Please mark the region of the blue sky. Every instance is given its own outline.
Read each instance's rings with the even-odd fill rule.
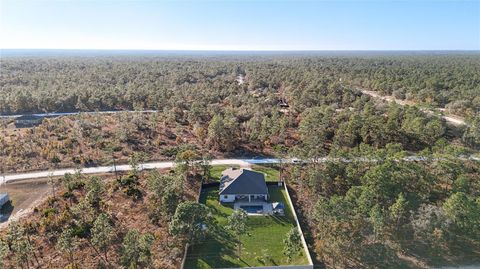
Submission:
[[[210,1],[194,0],[188,1],[142,0],[0,0],[0,48],[104,49],[233,50],[459,50],[480,50],[480,0],[470,1],[455,0],[451,1],[404,0],[398,1],[363,1],[359,0],[341,1],[307,1],[241,0]]]

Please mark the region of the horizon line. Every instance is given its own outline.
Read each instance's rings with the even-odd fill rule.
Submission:
[[[73,51],[85,51],[126,52],[243,52],[241,53],[250,52],[291,52],[289,53],[302,52],[480,52],[480,49],[149,49],[115,48],[0,48],[0,51],[53,51]]]
[[[0,50],[99,50],[122,51],[480,51],[480,48],[474,49],[416,49],[352,49],[157,49],[135,48],[0,48]]]

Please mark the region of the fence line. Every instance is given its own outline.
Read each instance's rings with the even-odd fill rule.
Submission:
[[[302,230],[292,201],[287,186],[285,182],[280,181],[278,182],[266,182],[268,186],[273,185],[279,186],[279,183],[282,183],[284,190],[285,188],[290,209],[294,217],[297,228],[301,236],[301,241],[308,261],[308,265],[295,265],[273,266],[247,267],[243,267],[240,269],[313,269],[313,262]],[[200,197],[202,193],[204,188],[214,187],[219,186],[219,182],[214,182],[210,183],[202,184],[199,190],[197,198],[197,202],[200,202]],[[187,258],[188,250],[189,246],[187,242],[184,253],[182,261],[181,269],[186,269],[185,265]],[[217,268],[220,269],[227,269],[227,268]],[[228,269],[232,269],[233,268],[228,268]]]
[[[291,210],[293,215],[301,237],[302,244],[305,250],[309,264],[310,267],[307,268],[313,268],[313,262],[311,256],[309,252],[309,248],[308,247],[302,230],[294,207],[291,199],[290,194],[288,190],[286,182],[283,182],[283,183],[287,196],[290,206]]]

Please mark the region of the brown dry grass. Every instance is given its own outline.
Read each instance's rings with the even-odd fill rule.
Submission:
[[[135,200],[128,196],[120,189],[116,188],[115,178],[111,175],[102,177],[108,189],[103,196],[101,208],[111,217],[116,231],[117,239],[108,252],[108,259],[111,264],[111,268],[119,268],[122,239],[129,229],[135,229],[143,233],[149,232],[155,236],[155,242],[152,248],[153,258],[153,268],[178,268],[184,248],[178,238],[172,237],[168,232],[169,219],[163,219],[157,224],[152,222],[149,217],[149,194],[146,190],[146,182],[147,172],[142,172],[139,188],[143,195],[143,199]],[[35,268],[65,268],[68,264],[68,258],[63,256],[55,247],[56,239],[63,229],[62,223],[62,216],[77,202],[85,195],[85,190],[75,190],[72,202],[61,196],[65,191],[64,187],[59,187],[55,195],[56,199],[49,198],[41,204],[30,214],[19,221],[22,225],[35,227],[32,238],[36,258],[31,257]],[[80,246],[75,253],[75,259],[81,268],[96,268],[102,259],[91,246],[87,239],[79,239]],[[200,181],[191,178],[185,185],[185,200],[196,200]],[[50,208],[55,208],[56,212],[51,220],[51,227],[57,227],[56,230],[48,232],[43,224],[47,219],[43,213]],[[9,256],[7,264],[14,266],[14,257]]]

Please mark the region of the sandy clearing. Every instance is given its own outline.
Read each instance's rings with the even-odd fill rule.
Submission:
[[[364,94],[368,95],[372,97],[377,98],[384,100],[388,102],[394,102],[398,104],[403,106],[408,105],[415,105],[415,102],[407,100],[402,100],[394,98],[396,97],[390,96],[384,96],[374,91],[373,91],[357,88],[357,90],[358,90]],[[449,123],[453,125],[458,126],[466,125],[466,123],[464,119],[458,116],[450,115],[451,116],[446,116],[442,115],[441,117],[447,121]],[[435,111],[433,111],[426,109],[420,109],[424,112],[431,115],[435,114]],[[438,108],[440,109],[436,109],[436,111],[443,112],[446,110],[442,108]]]

